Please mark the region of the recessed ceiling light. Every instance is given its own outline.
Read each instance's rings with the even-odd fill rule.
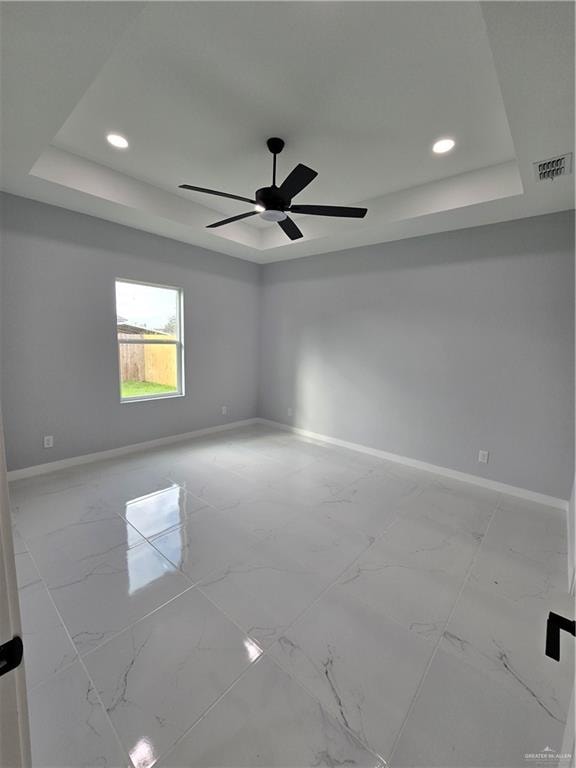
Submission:
[[[450,138],[442,138],[435,142],[432,148],[434,153],[438,154],[442,154],[446,153],[450,151],[454,148],[455,144],[454,140]]]
[[[120,149],[124,149],[128,148],[129,144],[126,138],[119,134],[113,133],[109,133],[106,138],[109,143],[116,148]]]

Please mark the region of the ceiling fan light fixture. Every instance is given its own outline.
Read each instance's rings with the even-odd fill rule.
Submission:
[[[263,210],[260,214],[261,218],[266,221],[279,222],[285,220],[287,216],[286,212],[280,210],[271,209],[267,210]]]
[[[257,203],[254,207],[254,210],[260,213],[264,212],[266,210],[264,206],[260,204]]]

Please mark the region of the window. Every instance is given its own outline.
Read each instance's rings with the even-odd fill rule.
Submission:
[[[116,313],[120,379],[120,392],[122,401],[169,397],[183,394],[182,360],[183,356],[182,329],[182,293],[180,289],[121,280],[116,280]]]

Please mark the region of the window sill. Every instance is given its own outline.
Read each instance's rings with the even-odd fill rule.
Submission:
[[[153,395],[140,397],[126,398],[121,398],[121,404],[127,404],[143,402],[155,401],[159,401],[172,399],[181,398],[185,397],[185,393],[169,393],[171,394],[159,395]]]

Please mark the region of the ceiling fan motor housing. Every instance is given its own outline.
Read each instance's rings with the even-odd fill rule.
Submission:
[[[280,192],[279,188],[274,186],[270,187],[264,187],[257,190],[255,194],[255,199],[257,204],[264,207],[265,210],[285,211],[290,205],[291,201],[284,198]]]

